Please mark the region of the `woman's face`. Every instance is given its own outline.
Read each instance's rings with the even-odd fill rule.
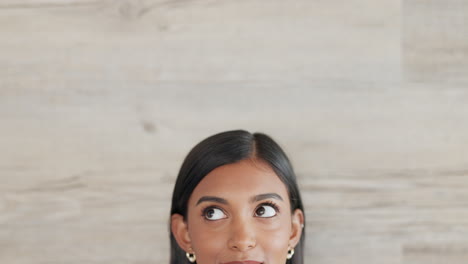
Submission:
[[[302,230],[303,214],[299,209],[292,214],[287,190],[284,184],[269,166],[259,160],[245,160],[240,162],[219,167],[209,173],[195,188],[188,202],[188,212],[185,220],[179,215],[172,215],[172,230],[180,246],[186,251],[195,254],[198,264],[255,264],[259,263],[270,264],[284,264],[286,260],[288,249],[295,247],[299,241]]]

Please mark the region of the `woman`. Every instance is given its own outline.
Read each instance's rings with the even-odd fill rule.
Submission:
[[[292,167],[286,155],[276,142],[263,133],[250,133],[241,129],[217,134],[207,138],[194,147],[186,157],[179,172],[173,192],[170,223],[171,235],[171,264],[188,264],[192,263],[205,264],[303,264],[303,251],[305,235],[304,224],[305,219],[302,202]]]

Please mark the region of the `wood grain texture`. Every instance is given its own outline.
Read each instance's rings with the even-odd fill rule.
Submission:
[[[425,1],[413,0],[411,1],[403,1],[404,17],[406,21],[403,35],[404,65],[407,78],[414,81],[424,81],[426,80],[444,82],[460,82],[465,84],[468,80],[468,17],[468,2],[461,0],[451,0],[442,2],[433,0]]]
[[[455,0],[443,5],[434,2],[353,0],[340,3],[329,1],[152,1],[22,0],[0,2],[0,196],[0,263],[18,264],[83,263],[167,263],[169,258],[168,223],[171,191],[181,162],[192,146],[207,136],[223,130],[241,128],[269,133],[286,149],[296,170],[306,209],[307,223],[307,263],[330,264],[374,263],[379,264],[465,264],[468,260],[468,81],[464,72],[468,58],[462,51],[468,40],[464,36],[463,3]]]

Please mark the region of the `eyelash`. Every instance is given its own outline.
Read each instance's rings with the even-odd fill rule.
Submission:
[[[275,210],[277,214],[281,212],[280,211],[279,207],[275,203],[271,201],[267,201],[260,204],[255,208],[255,212],[259,207],[264,206],[270,206]],[[201,216],[205,218],[206,214],[208,210],[213,208],[218,209],[224,212],[224,214],[226,214],[224,210],[222,208],[215,206],[211,206],[213,205],[205,207],[202,210]],[[206,219],[209,221],[212,221],[210,220]]]
[[[267,202],[262,203],[258,206],[257,206],[256,210],[257,209],[260,207],[265,205],[270,206],[277,212],[275,213],[280,213],[279,207],[275,203],[271,201],[267,201]]]
[[[205,217],[207,213],[208,210],[211,209],[217,209],[223,211],[224,214],[225,212],[225,211],[219,207],[215,206],[206,206],[208,207],[204,207],[202,210],[201,216],[203,217],[207,220],[209,220],[205,218]],[[210,219],[209,221],[211,221]]]

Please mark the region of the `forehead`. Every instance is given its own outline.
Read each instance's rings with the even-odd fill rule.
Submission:
[[[194,190],[190,199],[190,204],[202,196],[209,195],[222,197],[228,200],[247,200],[254,195],[265,193],[277,193],[281,195],[285,201],[288,200],[287,190],[284,184],[269,165],[264,162],[257,160],[244,160],[236,163],[224,165],[217,168],[212,171],[203,178]]]

